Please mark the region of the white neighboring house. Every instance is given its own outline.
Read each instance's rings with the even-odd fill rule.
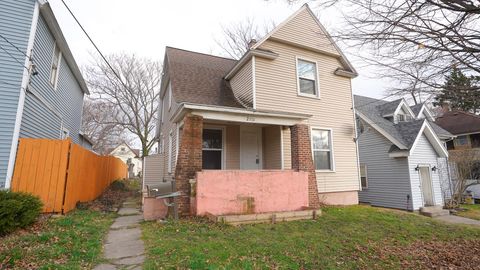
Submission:
[[[132,149],[129,145],[125,143],[121,143],[121,144],[109,151],[109,155],[119,158],[129,166],[129,177],[136,177],[141,175],[142,171],[142,160],[140,156],[140,150],[138,149]]]
[[[354,96],[355,108],[358,121],[358,133],[359,157],[362,189],[359,193],[359,201],[377,206],[409,210],[418,210],[423,207],[430,206],[442,206],[445,198],[449,197],[449,184],[448,173],[446,173],[448,153],[444,142],[456,137],[434,123],[435,119],[423,103],[409,107],[405,100],[386,101],[360,96]]]

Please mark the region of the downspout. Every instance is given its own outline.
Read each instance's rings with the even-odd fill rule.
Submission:
[[[25,58],[24,66],[29,67],[29,70],[24,70],[21,84],[15,123],[13,133],[8,164],[7,167],[5,189],[9,189],[11,186],[11,182],[15,163],[19,137],[24,107],[26,90],[30,82],[31,72],[31,55],[33,48],[35,37],[39,16],[39,5],[38,1],[35,1],[35,4],[32,18],[32,22],[29,35],[29,39],[27,47],[27,55]]]

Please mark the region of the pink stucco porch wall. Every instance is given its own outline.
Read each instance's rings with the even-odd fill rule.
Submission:
[[[209,213],[214,215],[233,214],[260,213],[282,211],[290,211],[302,209],[308,206],[308,173],[289,170],[250,171],[240,170],[227,170],[207,171],[197,172],[196,179],[196,196],[192,205],[195,207],[194,212],[200,216]]]

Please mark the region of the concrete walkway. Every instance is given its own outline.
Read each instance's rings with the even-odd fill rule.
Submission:
[[[141,238],[141,231],[139,222],[143,220],[143,218],[134,200],[130,199],[124,203],[122,208],[118,212],[119,216],[112,225],[105,241],[103,249],[104,251],[104,258],[109,262],[98,265],[93,270],[106,270],[121,269],[134,270],[141,269],[145,258],[144,255],[144,244]]]
[[[445,223],[458,224],[471,225],[480,226],[480,221],[467,218],[454,215],[445,215],[447,216],[442,216],[434,217],[435,220],[439,220],[445,222]]]

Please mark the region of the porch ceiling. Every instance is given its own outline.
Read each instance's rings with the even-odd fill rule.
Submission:
[[[225,121],[232,122],[256,124],[282,125],[289,126],[304,122],[309,119],[312,115],[283,112],[250,110],[251,109],[203,105],[183,103],[174,115],[172,120],[176,122],[180,121],[187,112],[191,112],[192,114],[201,116],[206,120]]]

